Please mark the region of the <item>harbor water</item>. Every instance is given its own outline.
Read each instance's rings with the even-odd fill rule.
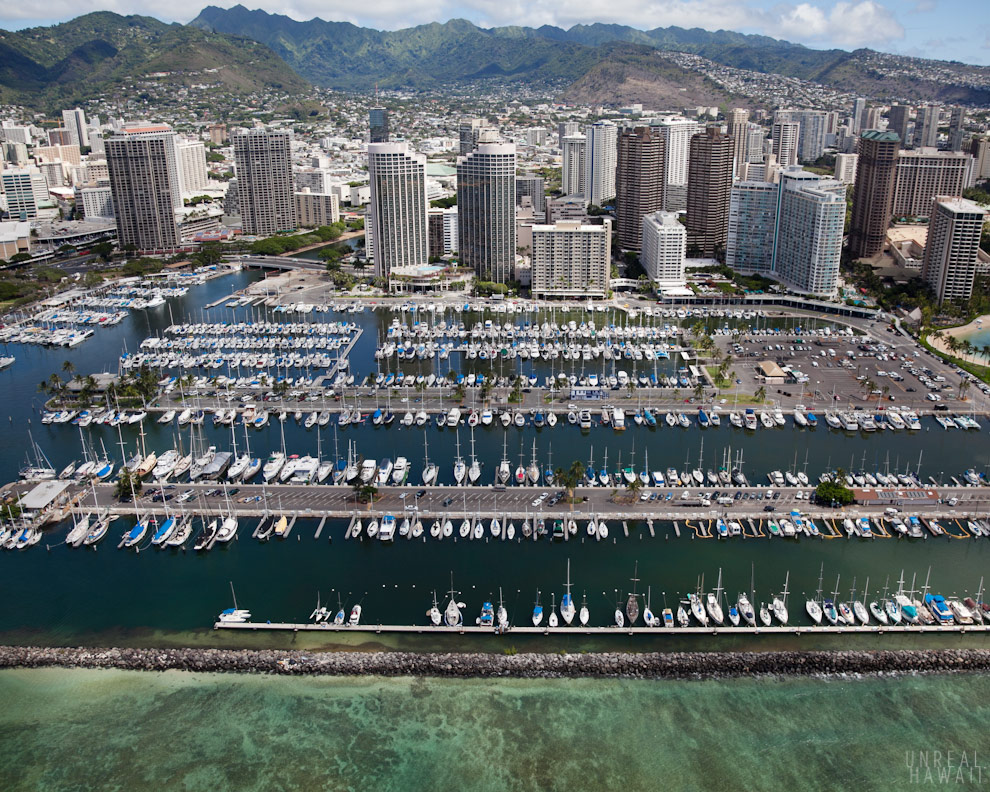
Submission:
[[[318,602],[331,608],[362,603],[365,624],[424,624],[435,591],[442,600],[452,577],[470,624],[485,600],[497,601],[500,589],[513,624],[526,624],[538,593],[545,608],[563,592],[568,558],[576,602],[586,598],[593,625],[609,624],[617,601],[625,599],[637,563],[640,593],[649,593],[654,613],[699,587],[701,575],[710,591],[720,571],[730,599],[754,586],[758,602],[783,589],[785,572],[790,571],[791,613],[802,617],[804,594],[813,594],[823,564],[827,595],[840,575],[840,597],[847,597],[854,580],[860,597],[868,578],[872,596],[901,577],[921,587],[931,567],[931,586],[945,595],[973,593],[990,565],[990,542],[984,539],[742,541],[692,540],[687,533],[676,539],[669,522],[659,521],[653,538],[642,524],[631,523],[628,537],[615,525],[608,541],[532,542],[400,540],[387,547],[372,541],[344,541],[346,521],[328,521],[318,541],[313,539],[319,520],[299,518],[289,539],[261,544],[249,538],[255,524],[243,519],[237,540],[202,555],[189,550],[123,551],[114,547],[127,522],[119,519],[97,551],[60,546],[66,528],[56,529],[28,551],[0,553],[0,591],[17,606],[0,610],[0,641],[17,643],[350,646],[371,641],[368,636],[219,634],[209,629],[220,609],[231,604],[231,581],[241,607],[250,608],[256,621],[305,621]],[[564,467],[577,460],[613,470],[621,466],[656,469],[695,467],[718,469],[726,459],[741,459],[750,481],[764,483],[769,470],[805,470],[813,482],[825,469],[910,470],[941,480],[971,467],[984,471],[990,463],[990,450],[983,432],[943,431],[928,417],[921,432],[860,435],[788,426],[748,433],[727,425],[709,430],[631,427],[622,434],[600,426],[586,433],[561,421],[554,429],[478,427],[473,438],[470,429],[375,427],[370,424],[310,431],[290,420],[248,432],[252,453],[261,456],[282,446],[290,453],[346,456],[349,442],[364,458],[409,458],[412,484],[420,481],[426,444],[444,483],[451,483],[458,440],[463,458],[475,453],[483,465],[482,482],[490,484],[504,448],[512,467],[536,457],[541,469]],[[116,327],[100,328],[91,340],[70,350],[14,345],[3,351],[18,360],[0,375],[9,421],[0,439],[0,477],[14,479],[33,437],[57,469],[81,455],[80,430],[70,425],[41,425],[39,384],[70,360],[78,373],[116,372],[119,352],[137,350],[142,339],[180,321],[228,321],[251,316],[250,309],[204,308],[261,275],[245,272],[210,281],[157,308],[134,312]],[[845,646],[984,645],[983,636],[728,636],[688,638],[471,637],[375,636],[373,643],[403,648],[500,649],[513,642],[521,649],[594,648],[601,645],[652,648]],[[363,332],[351,356],[351,371],[359,377],[377,371],[373,351],[395,313],[369,310],[357,314],[310,314],[311,321],[342,318],[359,323]],[[145,422],[145,443],[160,453],[180,440],[189,448],[189,428],[161,427],[151,416]],[[222,449],[243,448],[245,430],[213,427],[209,419],[202,428],[203,440]],[[121,459],[117,429],[93,426],[83,431],[88,443]],[[397,414],[416,409],[417,391],[391,396],[389,407]],[[138,427],[120,429],[128,457],[138,445]],[[634,409],[642,393],[615,392],[615,402]],[[466,370],[452,355],[451,369]],[[470,361],[480,370],[491,363]]]
[[[846,679],[741,679],[704,681],[339,679],[77,670],[0,671],[0,733],[5,753],[0,782],[5,791],[98,789],[325,790],[603,790],[844,790],[905,790],[950,782],[955,789],[981,789],[987,782],[985,732],[990,710],[990,677],[971,675]]]

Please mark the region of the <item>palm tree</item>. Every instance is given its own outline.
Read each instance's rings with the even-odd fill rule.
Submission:
[[[75,367],[71,360],[65,360],[62,365],[62,369],[63,373],[67,374],[70,380],[72,379],[72,376],[75,371]]]
[[[574,499],[574,490],[583,479],[585,474],[585,469],[583,465],[580,461],[574,460],[568,469],[559,468],[554,472],[555,478],[559,485],[565,488],[569,502]]]
[[[965,400],[965,395],[968,391],[970,387],[970,381],[965,379],[960,382],[958,390],[960,400]]]
[[[757,390],[754,395],[754,397],[757,402],[761,402],[765,401],[767,393],[765,386],[761,385]]]
[[[703,398],[705,394],[705,385],[699,381],[695,387],[693,392],[695,397],[699,399]]]

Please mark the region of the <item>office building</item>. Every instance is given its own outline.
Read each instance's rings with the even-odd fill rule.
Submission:
[[[243,232],[249,235],[270,235],[295,229],[297,225],[295,209],[291,154],[292,132],[285,130],[274,130],[258,127],[239,132],[233,136],[234,154]]]
[[[521,204],[523,197],[529,196],[534,212],[540,216],[544,216],[546,209],[545,183],[542,177],[531,175],[521,176],[516,178],[516,206]]]
[[[687,199],[688,166],[690,154],[690,138],[702,130],[702,126],[695,121],[678,116],[667,115],[652,119],[649,125],[658,131],[664,139],[665,151],[665,208],[669,211],[678,211],[686,208]]]
[[[374,107],[369,110],[370,143],[374,143],[389,142],[389,117],[388,110],[383,107]]]
[[[512,281],[516,254],[515,192],[516,148],[512,143],[480,143],[476,150],[457,159],[458,250],[461,264],[473,269],[480,280],[501,283]]]
[[[836,155],[834,171],[834,178],[848,185],[854,184],[856,179],[856,174],[858,159],[858,154],[845,154],[841,153]]]
[[[585,177],[586,139],[584,135],[571,135],[562,139],[562,195],[579,195],[584,197],[586,193]]]
[[[791,109],[787,110],[778,110],[775,114],[775,121],[799,123],[797,143],[797,161],[802,162],[814,162],[823,154],[825,147],[825,139],[827,119],[825,113],[812,110],[804,110]]]
[[[298,226],[304,228],[312,228],[324,226],[339,222],[340,218],[338,195],[329,193],[314,193],[306,190],[294,193],[295,210]]]
[[[643,218],[640,262],[655,289],[659,291],[665,289],[682,288],[686,285],[685,266],[687,239],[686,228],[679,222],[676,214],[671,212],[656,212]]]
[[[893,104],[888,111],[888,120],[887,131],[897,134],[901,142],[904,147],[909,139],[908,134],[908,129],[912,108],[905,105]]]
[[[49,187],[45,177],[38,168],[12,168],[0,171],[0,182],[7,199],[7,210],[11,219],[21,221],[36,219],[39,215],[39,207],[50,202]]]
[[[749,111],[745,109],[733,109],[728,111],[727,120],[727,130],[729,135],[733,140],[734,174],[738,177],[742,171],[743,165],[747,163],[747,150],[749,126]]]
[[[463,120],[459,127],[459,152],[461,156],[467,155],[478,145],[480,136],[484,125],[483,119],[473,118]]]
[[[185,195],[192,196],[202,194],[208,187],[206,152],[205,145],[199,141],[182,140],[176,143],[176,147],[181,179],[182,191]]]
[[[690,148],[689,175],[687,189],[687,214],[686,221],[688,250],[696,257],[721,257],[725,250],[733,169],[734,142],[731,137],[721,132],[718,127],[713,126],[691,137]]]
[[[532,295],[537,298],[558,297],[605,297],[608,293],[610,276],[611,222],[607,219],[603,224],[593,225],[564,221],[551,225],[536,225],[532,226],[531,289]]]
[[[112,190],[110,186],[86,186],[77,191],[78,198],[77,203],[81,202],[84,217],[88,219],[93,218],[115,218],[113,206]]]
[[[948,133],[949,143],[949,150],[955,152],[959,152],[963,150],[963,130],[965,117],[964,108],[956,106],[952,108]]]
[[[162,251],[177,248],[181,240],[174,213],[182,204],[174,135],[172,128],[165,124],[126,127],[105,141],[106,155],[118,232],[118,243],[122,248],[132,245],[139,251]]]
[[[862,126],[863,118],[866,106],[866,98],[856,98],[853,107],[850,132],[852,136],[859,136],[863,130]]]
[[[913,148],[920,148],[924,147],[933,148],[937,147],[938,134],[939,108],[933,105],[925,105],[918,107],[916,116],[913,143]]]
[[[825,179],[796,167],[783,170],[780,179],[773,265],[774,276],[798,292],[824,296],[833,296],[837,287],[846,206],[845,197],[846,186],[835,180]]]
[[[370,144],[368,148],[368,168],[370,188],[370,199],[366,224],[368,236],[366,247],[375,264],[376,275],[387,279],[392,269],[426,264],[429,258],[426,189],[426,157],[411,150],[407,141]]]
[[[798,164],[798,144],[800,133],[800,124],[796,122],[780,121],[773,124],[771,129],[772,152],[776,157],[783,168]]]
[[[616,195],[615,183],[618,127],[610,121],[600,121],[586,127],[585,132],[586,141],[585,156],[585,196],[589,204],[603,206],[610,202]]]
[[[617,143],[616,194],[616,237],[620,248],[639,251],[642,241],[642,223],[645,216],[662,210],[664,206],[665,184],[665,140],[658,130],[643,125],[632,129],[626,128],[619,132]]]
[[[25,146],[33,144],[33,140],[30,127],[24,126],[19,126],[10,122],[4,121],[0,126],[0,140],[9,143],[19,143]]]
[[[775,234],[779,185],[766,181],[738,181],[733,184],[731,192],[726,249],[726,264],[734,270],[771,277],[773,270],[773,245]]]
[[[971,297],[977,268],[979,246],[986,210],[971,201],[954,196],[938,196],[933,200],[922,268],[922,277],[932,288],[940,305],[949,300],[967,300]]]
[[[916,148],[909,151],[902,151],[898,157],[895,177],[893,211],[893,217],[928,217],[934,197],[939,195],[959,196],[971,184],[973,161],[971,154],[960,152],[938,151],[933,148]]]
[[[868,258],[882,252],[893,209],[895,175],[900,147],[900,141],[895,132],[869,130],[860,137],[848,247],[850,255],[854,258]]]
[[[62,110],[63,127],[69,131],[71,143],[81,147],[89,147],[89,134],[84,111],[78,107],[73,110]]]

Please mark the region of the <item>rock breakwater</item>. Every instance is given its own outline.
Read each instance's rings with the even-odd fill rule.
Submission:
[[[534,653],[510,654],[461,653],[345,653],[262,650],[107,648],[51,648],[0,646],[0,668],[29,667],[105,668],[125,670],[297,674],[341,676],[372,675],[389,676],[554,678],[558,677],[685,678],[713,678],[764,675],[832,675],[966,672],[990,670],[990,650],[977,650],[753,652],[701,652],[556,654]]]

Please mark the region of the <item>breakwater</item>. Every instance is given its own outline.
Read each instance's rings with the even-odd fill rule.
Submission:
[[[0,668],[103,668],[124,670],[298,674],[337,676],[415,676],[449,678],[550,678],[577,677],[653,679],[718,678],[779,675],[809,676],[863,674],[904,674],[990,671],[990,650],[751,652],[709,652],[554,654],[542,653],[511,654],[364,652],[319,653],[300,651],[256,650],[102,648],[44,648],[4,646],[0,648]]]

